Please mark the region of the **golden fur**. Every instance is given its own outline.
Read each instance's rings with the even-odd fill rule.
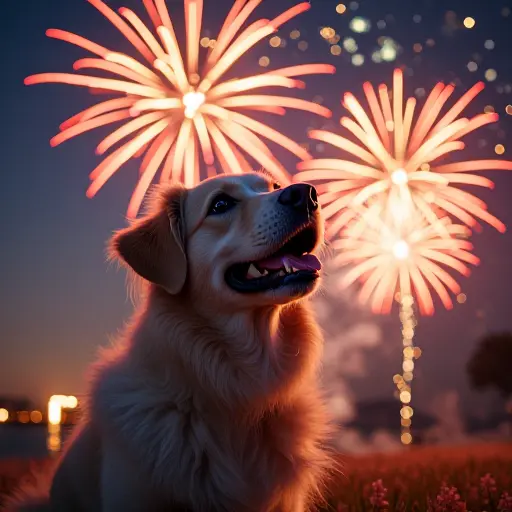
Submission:
[[[110,254],[146,281],[145,295],[132,320],[114,346],[103,351],[91,370],[89,396],[84,418],[56,468],[50,493],[51,510],[95,512],[165,511],[304,512],[314,505],[330,464],[327,446],[329,427],[317,375],[322,347],[321,334],[303,298],[280,290],[254,294],[238,294],[225,285],[224,274],[229,264],[261,258],[276,242],[282,222],[277,206],[278,191],[268,177],[256,173],[239,176],[224,176],[208,180],[191,190],[174,186],[158,190],[147,215],[113,236]],[[222,190],[240,200],[234,211],[214,219],[205,216],[212,198]],[[12,504],[8,510],[37,510]],[[323,236],[319,211],[314,215]]]

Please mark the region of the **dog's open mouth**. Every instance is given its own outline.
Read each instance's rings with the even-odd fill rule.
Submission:
[[[234,290],[243,293],[254,293],[278,288],[282,286],[307,284],[317,280],[321,267],[321,263],[315,255],[310,254],[317,242],[317,231],[315,226],[310,224],[303,227],[290,238],[275,252],[260,260],[236,264],[228,268],[226,275],[226,282]]]

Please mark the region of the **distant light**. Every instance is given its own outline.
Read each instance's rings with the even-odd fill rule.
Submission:
[[[400,393],[400,401],[405,404],[409,404],[411,401],[411,394],[410,392],[405,390]]]
[[[401,441],[404,445],[408,445],[412,443],[412,436],[410,433],[406,432],[402,434],[401,435]]]
[[[416,23],[420,23],[422,19],[421,15],[417,14],[416,13],[413,17],[413,21]]]
[[[369,20],[365,18],[357,16],[350,21],[349,27],[353,32],[360,33],[364,33],[369,31],[371,27],[371,24]]]
[[[381,52],[381,56],[384,61],[390,62],[395,60],[397,55],[397,52],[395,47],[389,44],[385,44],[382,48],[380,54]]]
[[[342,52],[342,48],[338,45],[333,45],[332,47],[331,45],[330,51],[332,55],[336,55],[337,56],[341,54]]]
[[[430,171],[431,168],[429,163],[427,162],[425,162],[421,164],[420,167],[421,170],[426,172]]]
[[[214,48],[216,44],[216,40],[214,39],[210,39],[209,43],[209,47],[212,48]]]
[[[75,409],[78,405],[78,399],[74,396],[67,396],[65,400],[64,399],[63,407],[66,408],[71,409]]]
[[[355,66],[360,66],[364,64],[365,59],[364,55],[360,54],[354,54],[352,57],[352,64]]]
[[[486,105],[484,108],[484,113],[492,113],[496,111],[492,105]]]
[[[399,240],[394,244],[393,249],[393,253],[395,257],[399,260],[406,260],[409,255],[409,246],[406,241],[402,240]]]
[[[413,373],[410,371],[406,371],[405,373],[404,371],[403,377],[405,382],[411,382],[413,379]]]
[[[346,51],[350,52],[351,53],[355,53],[358,49],[357,43],[356,42],[353,38],[349,37],[348,37],[344,39],[342,44]]]
[[[259,60],[259,65],[263,67],[267,67],[269,65],[270,61],[269,57],[265,56],[261,56]]]
[[[386,22],[384,20],[380,20],[376,22],[378,23],[376,24],[378,29],[382,30],[386,28]]]
[[[20,411],[18,414],[18,421],[21,423],[25,424],[29,422],[30,420],[30,415],[28,411]]]
[[[308,42],[306,41],[300,41],[298,44],[298,49],[302,51],[306,51],[308,48]]]
[[[478,67],[477,63],[473,61],[470,61],[467,65],[468,70],[471,72],[473,72],[477,71]]]
[[[278,36],[273,36],[270,40],[269,42],[270,46],[276,48],[280,46],[281,42],[281,38]]]
[[[510,104],[506,106],[505,111],[508,115],[512,115],[512,104],[511,106]]]
[[[48,405],[48,422],[52,425],[58,425],[61,423],[62,415],[61,405],[61,401],[59,396],[54,395],[50,399]]]
[[[421,357],[422,353],[422,351],[420,347],[414,347],[414,357],[415,359],[419,359]]]
[[[457,302],[460,304],[464,304],[466,302],[467,298],[466,294],[462,293],[461,293],[457,295]]]
[[[319,95],[315,95],[312,100],[312,102],[319,104],[321,104],[325,101],[324,100],[323,96]]]
[[[426,92],[424,88],[417,88],[416,90],[415,88],[414,94],[419,98],[421,98],[425,96]]]
[[[347,8],[344,4],[341,3],[336,6],[336,11],[338,14],[342,14],[346,12]]]
[[[411,360],[405,360],[404,362],[403,360],[402,368],[404,372],[412,372],[414,369],[414,362]]]
[[[495,45],[494,41],[489,39],[485,41],[484,46],[487,50],[491,50],[494,49]]]
[[[359,5],[360,4],[356,1],[351,1],[349,5],[350,10],[352,10],[354,11],[358,9]]]
[[[430,47],[433,47],[435,44],[435,40],[431,38],[430,38],[426,40],[426,45]]]
[[[391,180],[394,184],[399,186],[404,185],[408,182],[408,174],[404,169],[400,168],[395,170],[391,173]]]
[[[30,413],[30,421],[33,423],[37,424],[41,422],[43,417],[41,412],[37,410],[35,410]]]
[[[405,419],[410,419],[413,415],[413,409],[409,406],[405,406],[401,408],[400,413],[401,417]]]
[[[466,17],[463,22],[464,26],[469,29],[473,28],[475,26],[476,22],[473,17]]]
[[[323,27],[320,31],[320,35],[325,39],[329,39],[335,36],[336,32],[335,31],[332,27]]]
[[[376,63],[381,63],[382,61],[381,53],[380,50],[377,50],[373,52],[371,56],[372,61]]]
[[[504,145],[500,144],[497,144],[495,147],[495,153],[499,155],[502,155],[505,151],[505,149]]]
[[[201,46],[206,48],[207,47],[209,46],[210,38],[208,37],[202,37],[200,41]]]
[[[497,73],[493,68],[486,70],[485,75],[486,80],[490,82],[495,81],[497,77]]]
[[[422,51],[423,47],[420,43],[415,43],[413,46],[413,51],[416,53],[420,53]]]
[[[0,408],[0,423],[3,423],[7,421],[9,417],[9,413],[7,409],[3,408]]]
[[[504,17],[508,17],[510,15],[511,11],[512,10],[508,7],[504,7],[501,11],[502,16]]]
[[[340,36],[339,34],[335,34],[332,38],[328,39],[328,42],[331,44],[337,44],[340,40]]]
[[[294,40],[299,38],[300,36],[300,31],[296,29],[290,33],[290,38]]]

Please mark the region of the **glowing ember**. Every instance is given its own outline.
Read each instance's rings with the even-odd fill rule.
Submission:
[[[131,9],[121,8],[118,14],[101,0],[87,0],[98,10],[124,35],[147,63],[109,49],[70,32],[53,29],[47,31],[47,36],[75,44],[96,56],[75,61],[74,70],[95,69],[112,74],[115,78],[105,78],[91,74],[44,73],[25,78],[26,85],[41,83],[61,83],[85,87],[94,92],[120,95],[115,98],[100,102],[70,118],[61,125],[61,132],[50,141],[53,146],[92,129],[123,122],[98,145],[97,152],[102,154],[117,146],[90,174],[92,182],[86,194],[92,198],[129,159],[144,155],[140,170],[140,177],[128,207],[128,217],[136,216],[148,188],[160,170],[160,182],[181,181],[187,186],[191,186],[201,179],[200,156],[211,171],[216,157],[222,170],[228,173],[240,173],[253,169],[246,155],[284,182],[289,181],[288,173],[274,157],[262,138],[270,139],[305,161],[311,158],[308,152],[291,139],[240,111],[251,110],[283,115],[286,108],[300,109],[326,117],[332,116],[328,109],[315,103],[287,96],[249,93],[265,87],[304,88],[303,82],[292,78],[301,75],[334,72],[334,66],[319,64],[293,66],[243,78],[220,82],[221,78],[243,55],[260,41],[277,31],[281,25],[310,8],[309,2],[300,3],[271,20],[259,19],[242,30],[244,23],[261,1],[235,0],[216,39],[201,38],[203,0],[184,0],[186,41],[186,53],[181,54],[174,27],[164,0],[144,0],[144,5],[155,28],[153,33]],[[201,67],[199,50],[206,47],[208,52]]]

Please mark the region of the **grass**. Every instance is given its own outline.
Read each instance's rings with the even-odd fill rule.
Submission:
[[[512,512],[512,444],[485,444],[451,447],[422,447],[412,448],[397,454],[342,458],[343,474],[333,482],[328,510],[342,512],[377,511],[419,511],[440,512],[449,511],[494,512],[501,511]]]
[[[329,503],[323,510],[334,512],[367,512],[372,511],[407,512],[411,511],[428,512],[512,512],[512,443],[506,444],[485,444],[451,447],[414,447],[397,454],[393,454],[341,457],[343,471],[332,483],[328,499]],[[24,460],[0,461],[0,495],[9,491],[20,477],[24,475],[34,463]]]

